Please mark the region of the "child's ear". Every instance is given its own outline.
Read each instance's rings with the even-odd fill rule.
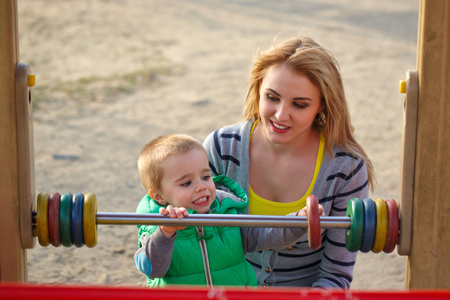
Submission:
[[[154,200],[160,205],[165,206],[169,203],[168,202],[164,200],[163,196],[158,192],[154,190],[150,189],[148,192],[149,196]]]

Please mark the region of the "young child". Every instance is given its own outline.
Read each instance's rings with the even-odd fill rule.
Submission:
[[[245,259],[245,252],[250,251],[258,251],[271,248],[276,249],[285,248],[292,245],[306,233],[305,228],[250,228],[228,227],[205,227],[143,226],[139,227],[139,249],[135,255],[136,267],[147,276],[147,285],[152,287],[170,284],[253,286],[257,285],[256,277],[252,267]],[[228,177],[222,176],[212,178],[207,154],[201,143],[189,136],[181,134],[173,134],[160,137],[147,144],[140,153],[138,164],[141,180],[148,194],[139,203],[137,213],[158,213],[181,219],[189,214],[233,214],[244,213],[248,205],[248,199],[244,190]],[[292,215],[307,215],[303,210]],[[266,269],[270,273],[270,265]]]

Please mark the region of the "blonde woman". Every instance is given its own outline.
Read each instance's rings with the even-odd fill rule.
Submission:
[[[375,181],[372,163],[354,137],[338,64],[332,54],[308,37],[295,37],[276,43],[268,50],[257,54],[254,60],[241,122],[231,126],[224,127],[210,134],[203,143],[208,153],[212,175],[225,175],[236,181],[249,195],[249,206],[248,213],[260,215],[283,215],[302,209],[306,203],[306,196],[316,194],[327,216],[344,216],[348,200],[354,197],[366,198]],[[267,250],[247,254],[247,259],[254,268],[260,286],[305,286],[339,288],[349,288],[357,254],[349,252],[345,246],[344,229],[322,229],[322,247],[315,251],[308,247],[307,236],[284,250]]]

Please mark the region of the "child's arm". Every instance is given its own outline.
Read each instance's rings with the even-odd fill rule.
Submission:
[[[307,232],[307,228],[245,228],[241,228],[241,232],[244,250],[246,252],[253,252],[268,249],[283,249],[294,244]],[[289,214],[289,216],[307,216],[306,207],[297,212]],[[324,217],[324,210],[322,205],[319,205],[319,214]]]
[[[159,226],[154,233],[142,235],[140,241],[142,247],[138,249],[134,256],[137,269],[139,270],[147,276],[151,278],[163,278],[169,268],[174,247],[175,236],[168,238],[162,233]]]
[[[160,278],[164,277],[168,270],[171,262],[172,254],[177,230],[181,230],[186,228],[185,226],[181,227],[173,226],[160,226],[151,234],[143,234],[140,241],[142,246],[135,254],[135,261],[137,268],[147,276],[151,278]],[[175,208],[169,205],[167,208],[161,208],[159,212],[163,215],[168,215],[172,218],[177,218],[181,219],[189,214],[185,208]]]

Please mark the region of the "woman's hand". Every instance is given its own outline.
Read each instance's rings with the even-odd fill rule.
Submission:
[[[298,210],[297,216],[307,216],[307,210],[306,205],[304,208],[299,211]],[[324,209],[322,205],[320,204],[318,205],[319,209],[319,215],[321,216],[325,216]]]
[[[166,208],[162,207],[158,210],[161,215],[168,216],[171,218],[175,218],[182,219],[188,216],[188,212],[186,208],[182,207],[173,207],[172,205],[168,205]],[[186,228],[188,226],[160,226],[160,230],[165,236],[169,238],[173,237],[177,230],[182,230]]]

